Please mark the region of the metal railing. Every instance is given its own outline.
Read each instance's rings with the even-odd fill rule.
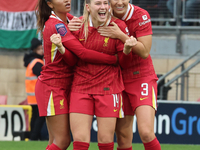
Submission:
[[[151,17],[151,20],[154,22],[158,22],[157,26],[158,25],[169,25],[166,23],[173,22],[177,25],[181,25],[184,22],[189,22],[200,23],[200,0],[196,0],[196,4],[193,9],[188,9],[190,8],[188,7],[193,5],[189,5],[190,0],[143,0],[130,0],[130,4],[131,3],[142,8],[143,8],[148,11]],[[72,5],[71,14],[79,17],[80,16],[83,14],[83,8],[84,0],[73,0],[71,1]]]
[[[132,2],[133,4],[138,6],[148,11],[151,17],[151,20],[154,21],[171,21],[175,22],[176,20],[176,8],[177,10],[176,4],[176,0],[172,0],[174,1],[168,5],[167,6],[167,1],[165,0],[140,0],[137,4],[137,2],[133,0]]]
[[[160,87],[159,92],[160,90],[160,95],[158,95],[158,99],[159,99],[163,100],[164,94],[164,88],[169,88],[170,85],[176,81],[176,100],[178,100],[178,91],[179,84],[181,88],[180,93],[180,100],[187,100],[188,102],[188,97],[189,89],[188,85],[189,83],[188,79],[189,75],[188,72],[194,67],[198,64],[200,63],[200,59],[199,57],[196,61],[186,68],[185,65],[188,61],[195,57],[200,51],[199,49],[198,51],[193,54],[186,59],[178,65],[164,75],[159,78],[157,82],[158,84],[166,80],[166,78],[170,75],[175,71],[178,69],[182,69],[181,70],[180,74],[178,74],[174,77],[162,85]],[[179,78],[181,78],[181,82],[178,81]],[[185,93],[186,90],[186,95]]]
[[[182,21],[185,22],[200,22],[200,0],[193,0],[193,4],[191,1],[192,0],[183,0],[182,11]]]
[[[182,26],[178,25],[180,26],[152,26],[154,36],[155,35],[175,35],[176,37],[176,52],[180,54],[184,53],[182,51],[183,48],[182,47],[182,35],[187,34],[200,35],[200,26]]]

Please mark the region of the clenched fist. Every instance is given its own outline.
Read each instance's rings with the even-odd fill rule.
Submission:
[[[127,39],[124,45],[124,50],[123,51],[126,55],[130,53],[132,49],[132,47],[134,47],[137,43],[137,39],[132,36],[128,39]]]
[[[65,49],[62,43],[62,40],[60,34],[53,34],[52,36],[51,34],[50,40],[52,43],[56,45],[60,53],[63,54],[65,53]]]

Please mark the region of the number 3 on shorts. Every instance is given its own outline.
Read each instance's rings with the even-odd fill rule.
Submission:
[[[146,96],[148,96],[148,83],[142,83],[141,86],[143,88],[141,92],[141,95]]]

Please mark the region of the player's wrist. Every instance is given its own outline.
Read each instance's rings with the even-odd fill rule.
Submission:
[[[124,54],[127,55],[132,51],[132,48],[124,48],[123,51]]]
[[[61,47],[58,47],[59,52],[62,54],[66,53],[65,52],[65,47],[63,46],[59,46]]]

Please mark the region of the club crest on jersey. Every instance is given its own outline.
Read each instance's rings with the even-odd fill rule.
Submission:
[[[65,36],[67,32],[67,30],[64,24],[62,23],[57,24],[55,25],[57,32],[58,33],[62,36]]]
[[[103,46],[106,47],[107,47],[108,42],[109,38],[110,37],[105,37],[104,42],[105,42]]]

